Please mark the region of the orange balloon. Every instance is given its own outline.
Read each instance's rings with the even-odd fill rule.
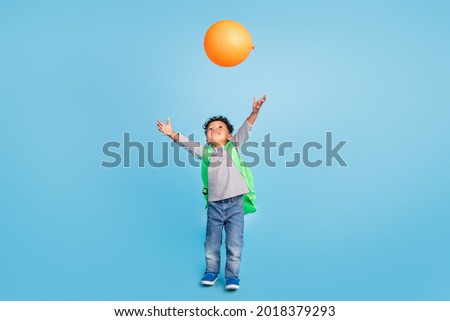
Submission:
[[[240,23],[230,20],[223,20],[215,23],[209,28],[205,35],[204,42],[204,47],[206,54],[211,61],[216,64],[223,67],[230,67],[238,65],[246,59],[254,47],[252,41],[250,34]]]

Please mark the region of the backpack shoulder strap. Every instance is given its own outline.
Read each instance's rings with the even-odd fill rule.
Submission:
[[[203,150],[202,161],[202,168],[201,173],[203,185],[203,189],[202,192],[205,198],[206,202],[209,200],[208,199],[208,168],[210,164],[210,160],[213,148],[210,146],[204,146]],[[206,204],[206,208],[207,206],[207,202]]]

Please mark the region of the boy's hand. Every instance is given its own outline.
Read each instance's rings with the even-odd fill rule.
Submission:
[[[158,130],[164,134],[165,135],[171,137],[169,138],[173,138],[174,134],[175,134],[172,128],[171,121],[170,123],[170,118],[167,118],[167,124],[162,123],[159,119],[157,122]]]
[[[264,95],[261,99],[257,100],[255,96],[254,99],[252,109],[252,111],[248,118],[247,117],[247,122],[252,126],[253,126],[259,113],[260,109],[262,105],[266,100],[267,95]]]
[[[253,115],[254,114],[257,114],[259,111],[262,105],[265,101],[266,99],[266,95],[265,95],[260,99],[258,101],[256,97],[254,97],[253,105],[252,110]]]

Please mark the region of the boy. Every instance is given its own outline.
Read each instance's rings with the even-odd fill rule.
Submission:
[[[244,213],[252,212],[256,210],[253,203],[254,196],[253,187],[253,178],[245,166],[241,164],[237,151],[248,139],[251,130],[256,120],[262,105],[266,99],[266,95],[259,99],[254,98],[252,111],[234,136],[232,136],[233,128],[226,117],[220,116],[212,117],[206,121],[203,127],[205,131],[207,145],[203,146],[174,131],[168,117],[167,124],[157,121],[158,130],[185,148],[196,157],[202,159],[202,176],[204,184],[203,192],[207,201],[207,222],[205,247],[206,271],[201,281],[202,285],[214,285],[220,271],[220,249],[222,242],[222,230],[225,229],[226,237],[226,251],[227,255],[225,273],[227,290],[235,290],[239,289],[239,272],[243,242],[244,220]]]

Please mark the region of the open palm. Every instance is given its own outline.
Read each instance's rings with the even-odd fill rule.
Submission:
[[[258,101],[256,97],[254,97],[254,99],[252,109],[253,113],[258,113],[261,107],[266,100],[267,95],[265,95],[260,99]]]
[[[165,124],[159,120],[157,122],[158,130],[164,134],[164,135],[169,136],[173,134],[173,131],[172,126],[170,120],[170,118],[167,118],[167,124]]]

